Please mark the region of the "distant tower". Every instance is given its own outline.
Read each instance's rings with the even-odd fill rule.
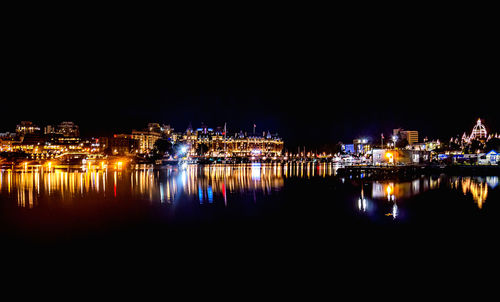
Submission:
[[[487,137],[487,132],[485,126],[482,124],[480,119],[478,119],[478,120],[472,131],[470,138],[470,140],[477,139],[481,140],[482,139],[486,139]]]

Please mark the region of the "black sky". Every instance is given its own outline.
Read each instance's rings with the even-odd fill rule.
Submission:
[[[290,148],[300,145],[318,146],[339,141],[349,141],[358,136],[378,137],[382,131],[387,133],[395,127],[418,130],[422,137],[444,138],[470,130],[478,117],[484,119],[489,129],[500,132],[498,117],[498,45],[492,19],[488,16],[453,14],[445,10],[435,14],[401,14],[396,17],[386,15],[352,14],[343,18],[341,13],[314,15],[268,16],[265,23],[254,15],[247,15],[244,22],[236,22],[238,15],[225,22],[207,22],[195,25],[187,20],[174,26],[162,23],[162,19],[154,18],[155,26],[138,27],[134,24],[109,22],[99,27],[84,18],[79,22],[12,23],[8,25],[2,62],[4,78],[2,85],[0,131],[12,131],[19,120],[32,120],[41,125],[71,120],[79,124],[84,135],[98,135],[124,132],[144,127],[147,122],[169,123],[178,130],[184,130],[190,122],[196,127],[202,122],[212,126],[227,124],[230,131],[251,131],[255,122],[258,131],[270,130],[283,136]]]

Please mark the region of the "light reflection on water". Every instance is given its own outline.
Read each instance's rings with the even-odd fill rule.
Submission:
[[[71,202],[79,199],[94,198],[136,199],[169,204],[174,202],[182,196],[196,197],[200,203],[213,203],[215,199],[222,199],[226,206],[228,194],[252,192],[267,195],[274,191],[279,191],[284,185],[284,179],[291,177],[300,177],[305,178],[335,176],[336,167],[325,163],[275,164],[254,164],[236,165],[190,165],[186,168],[174,167],[158,170],[145,168],[140,170],[124,171],[110,171],[102,170],[76,171],[54,170],[49,172],[38,170],[18,171],[4,170],[0,172],[0,195],[16,200],[18,207],[34,208],[41,198]]]
[[[322,163],[274,164],[253,164],[236,165],[190,165],[186,168],[172,167],[160,170],[146,169],[126,171],[72,171],[56,170],[51,172],[34,170],[20,171],[0,170],[0,198],[12,200],[20,207],[35,208],[42,199],[71,203],[89,199],[146,200],[152,203],[173,204],[182,197],[192,198],[201,204],[223,203],[228,206],[228,197],[232,195],[253,193],[254,199],[256,194],[269,195],[284,188],[286,178],[301,178],[305,180],[323,178],[335,176],[337,167],[331,164]],[[444,187],[461,192],[465,195],[471,197],[479,209],[483,208],[491,191],[498,187],[498,176],[481,177],[449,176],[437,176],[423,177],[409,181],[363,181],[360,194],[355,200],[355,207],[362,213],[372,213],[376,207],[375,201],[384,201],[387,210],[384,214],[395,219],[401,214],[401,201],[428,191]],[[332,182],[339,182],[338,178],[331,178]],[[344,184],[346,180],[342,178],[340,182]]]
[[[398,202],[405,200],[423,193],[427,191],[444,187],[453,190],[460,191],[466,196],[470,196],[479,209],[482,209],[488,197],[489,190],[495,189],[498,185],[498,176],[489,176],[485,177],[475,176],[448,176],[443,175],[439,176],[422,177],[411,181],[375,181],[362,183],[360,195],[356,202],[356,207],[358,211],[364,214],[373,214],[377,206],[376,200],[385,202],[386,216],[391,216],[395,219],[397,218],[399,209]],[[366,187],[371,183],[371,189],[367,197]]]

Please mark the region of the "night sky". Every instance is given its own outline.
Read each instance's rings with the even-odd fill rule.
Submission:
[[[178,27],[158,32],[133,30],[131,26],[113,30],[98,30],[86,26],[66,27],[56,23],[46,27],[13,25],[6,38],[7,51],[3,58],[4,81],[2,85],[0,131],[12,131],[20,120],[31,120],[42,126],[70,119],[80,125],[82,135],[94,136],[127,132],[145,127],[148,122],[168,123],[177,130],[185,130],[190,122],[195,129],[203,122],[212,127],[223,126],[226,121],[230,132],[251,131],[255,122],[258,132],[270,130],[282,136],[290,150],[299,145],[316,147],[341,141],[348,142],[357,137],[379,137],[382,131],[388,134],[396,127],[419,131],[420,137],[445,138],[471,130],[478,117],[484,119],[489,130],[500,132],[500,124],[495,106],[498,102],[498,47],[490,18],[442,18],[400,17],[396,19],[374,18],[364,20],[321,17],[298,18],[259,26],[247,25],[241,28],[226,23],[218,24],[216,29],[204,26]]]

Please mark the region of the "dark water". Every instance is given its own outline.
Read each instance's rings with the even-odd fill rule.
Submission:
[[[252,246],[288,246],[298,244],[303,247],[311,244],[326,247],[336,242],[342,246],[372,242],[373,246],[398,241],[402,243],[449,240],[456,242],[481,239],[495,234],[500,215],[498,176],[480,177],[435,175],[406,180],[368,181],[363,179],[342,178],[335,176],[335,166],[323,164],[267,165],[252,164],[244,165],[189,166],[185,169],[171,168],[160,170],[146,169],[127,171],[89,171],[85,172],[51,171],[1,171],[0,176],[0,222],[2,241],[33,246],[53,246],[71,244],[90,246],[130,244],[141,245],[212,244],[216,242],[223,245],[255,243]]]
[[[151,275],[151,271],[161,273],[160,286],[165,286],[163,277],[170,276],[190,287],[201,280],[213,280],[216,289],[221,283],[237,283],[247,291],[249,284],[234,276],[248,278],[252,272],[260,277],[251,280],[251,288],[269,288],[288,293],[291,285],[300,290],[308,280],[330,293],[332,284],[339,284],[338,278],[356,289],[381,281],[380,291],[390,291],[403,285],[422,292],[423,284],[435,284],[440,290],[443,276],[463,279],[464,270],[475,270],[474,276],[482,276],[498,264],[497,238],[500,214],[498,177],[447,176],[443,175],[423,176],[403,181],[392,180],[378,181],[336,177],[334,165],[259,165],[235,166],[190,166],[186,169],[70,172],[64,171],[1,171],[0,176],[0,229],[1,259],[24,279],[27,270],[41,273],[39,280],[45,280],[45,274],[58,266],[62,276],[80,276],[83,270],[107,284],[111,280],[99,274],[103,269],[115,277],[137,278]],[[287,280],[287,288],[277,287],[277,280]],[[407,281],[416,276],[425,276],[425,283],[419,278],[413,282]],[[140,275],[129,276],[132,270],[142,271]],[[213,277],[222,272],[225,277],[221,279]]]

